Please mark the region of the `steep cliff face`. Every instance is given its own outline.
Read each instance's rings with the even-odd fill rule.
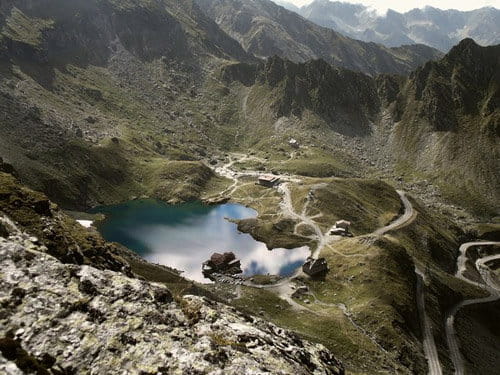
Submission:
[[[237,0],[197,0],[197,4],[225,31],[235,39],[249,52],[257,56],[268,57],[275,55],[297,62],[304,62],[308,60],[321,58],[334,65],[371,74],[384,73],[393,73],[406,74],[429,59],[439,58],[442,54],[435,49],[425,46],[407,46],[400,48],[389,48],[373,43],[367,43],[348,38],[329,29],[321,27],[301,17],[295,13],[279,6],[268,0],[241,1]]]
[[[380,108],[380,104],[375,85],[373,79],[364,74],[340,68],[335,68],[321,60],[312,61],[302,64],[296,64],[278,57],[269,58],[263,67],[258,79],[261,84],[266,84],[277,93],[273,105],[277,117],[294,115],[300,117],[303,111],[307,109],[317,114],[327,122],[331,124],[333,130],[349,135],[365,135],[369,133],[369,123],[373,121]]]
[[[0,13],[0,25],[2,29],[2,41],[4,52],[13,57],[35,59],[40,63],[57,64],[70,63],[104,65],[120,45],[137,57],[148,60],[165,56],[169,59],[184,59],[199,60],[199,54],[214,55],[221,57],[248,58],[240,46],[223,32],[190,1],[180,3],[164,0],[147,1],[139,0],[132,0],[124,2],[112,0],[70,1],[50,0],[34,1],[4,1]]]
[[[500,178],[498,161],[500,156],[500,74],[500,46],[480,47],[470,39],[466,39],[452,49],[446,57],[438,62],[430,62],[413,73],[398,97],[395,112],[395,118],[398,122],[394,129],[392,139],[392,151],[400,163],[416,172],[425,173],[440,181],[443,187],[452,196],[466,204],[488,211],[494,215],[500,208],[497,204],[500,200]]]
[[[340,375],[344,373],[342,365],[321,345],[301,340],[297,335],[257,318],[243,315],[228,307],[199,297],[187,296],[174,300],[170,291],[161,285],[129,278],[120,273],[99,270],[89,266],[65,265],[47,254],[29,237],[10,228],[9,238],[0,238],[0,297],[2,308],[0,319],[0,372],[10,374],[30,373],[47,374],[94,373],[121,374],[125,371],[144,374],[200,373],[251,374],[311,374]]]

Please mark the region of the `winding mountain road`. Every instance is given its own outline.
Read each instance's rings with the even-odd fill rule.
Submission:
[[[425,310],[425,283],[426,277],[424,272],[417,266],[415,266],[415,272],[417,276],[417,306],[423,338],[423,348],[428,363],[429,375],[442,375],[442,369],[438,354],[437,349],[432,331],[432,327],[431,322]]]
[[[426,274],[417,266],[415,266],[415,271],[417,278],[417,296],[416,300],[419,319],[423,337],[423,346],[424,352],[428,365],[428,375],[442,375],[442,367],[439,358],[432,330],[432,325],[428,315],[425,309],[425,286]],[[397,190],[404,207],[404,213],[388,225],[378,229],[372,234],[379,236],[384,235],[391,231],[402,228],[413,222],[417,215],[411,203],[403,191]]]
[[[411,223],[416,217],[416,213],[411,203],[408,199],[405,192],[401,191],[402,190],[397,190],[398,195],[399,195],[404,207],[404,211],[402,215],[392,222],[386,226],[382,227],[373,232],[374,235],[380,236],[384,235],[390,231],[404,227]]]
[[[322,249],[327,246],[334,251],[330,243],[343,237],[329,235],[329,230],[324,233],[314,219],[322,215],[307,216],[307,202],[300,213],[294,210],[289,182],[301,182],[299,176],[289,176],[275,175],[285,181],[277,188],[283,198],[280,205],[281,213],[298,221],[294,233],[299,225],[306,225],[312,229],[314,233],[309,238],[316,241],[317,245],[310,255],[317,260]],[[423,332],[423,343],[424,351],[429,367],[429,375],[441,375],[442,371],[433,335],[430,321],[425,311],[425,301],[424,288],[425,274],[416,267],[415,271],[417,275],[417,304]],[[296,302],[292,297],[295,290],[292,286],[293,279],[303,273],[300,267],[294,274],[274,284],[266,285],[258,285],[246,280],[244,285],[256,288],[273,290],[282,299],[286,301],[295,309],[299,311],[306,311],[313,314],[318,314],[318,312]],[[417,215],[405,192],[398,190],[397,192],[403,205],[403,213],[391,223],[376,230],[367,237],[382,236],[391,231],[403,228],[413,222]],[[232,184],[223,194],[232,195],[238,187],[240,178],[248,176],[258,177],[262,172],[254,171],[235,172],[231,168],[234,163],[251,160],[262,160],[251,156],[239,155],[237,159],[230,158],[228,163],[216,169],[216,173],[233,180]],[[340,308],[355,328],[368,337],[376,345],[385,352],[372,335],[357,324],[345,305],[338,304],[334,306]],[[317,303],[322,304],[318,299],[314,296]],[[359,253],[349,256],[361,256]]]
[[[445,322],[445,327],[446,337],[450,353],[450,357],[454,366],[456,375],[461,375],[465,374],[465,368],[463,359],[460,350],[458,339],[454,327],[454,323],[456,315],[461,308],[469,305],[493,302],[500,299],[500,288],[492,279],[486,263],[496,259],[500,259],[500,254],[483,257],[476,260],[474,264],[476,268],[483,280],[484,284],[467,278],[463,275],[466,269],[467,256],[467,252],[471,247],[482,246],[500,246],[500,242],[485,242],[477,241],[462,244],[459,249],[460,254],[457,259],[457,270],[455,276],[460,279],[489,293],[486,297],[464,300],[455,305],[448,313]]]

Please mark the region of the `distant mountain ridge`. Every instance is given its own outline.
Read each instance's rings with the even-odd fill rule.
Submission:
[[[393,155],[411,146],[412,157],[425,148],[407,144],[397,145],[397,140],[415,140],[415,124],[422,124],[422,134],[459,134],[458,139],[473,135],[474,146],[466,154],[492,149],[463,171],[480,172],[482,196],[495,195],[497,180],[485,177],[493,170],[498,136],[498,76],[485,84],[478,78],[494,76],[475,71],[486,65],[489,70],[498,70],[498,48],[489,48],[486,56],[471,40],[461,43],[464,58],[476,58],[472,63],[425,62],[440,52],[422,45],[390,49],[376,44],[357,41],[315,24],[266,0],[205,0],[178,2],[171,0],[71,0],[6,0],[0,4],[0,155],[15,168],[24,183],[46,193],[67,208],[79,209],[147,194],[166,200],[189,199],[207,181],[215,177],[209,168],[195,161],[219,152],[219,147],[233,147],[258,139],[281,117],[297,117],[297,122],[309,126],[310,122],[300,116],[312,116],[330,129],[348,136],[367,136],[383,110],[404,121],[396,128]],[[219,82],[218,72],[224,70],[226,77],[237,77],[245,86],[238,95],[229,95],[232,89]],[[249,127],[250,109],[257,100],[267,108],[255,128]],[[176,190],[168,188],[183,167],[191,171],[192,179]],[[441,170],[433,160],[419,159],[417,163],[438,177]],[[455,141],[441,159],[446,167],[456,165],[447,155],[456,156]],[[262,63],[250,54],[273,55],[281,52],[281,56]],[[394,74],[408,74],[419,65],[418,80]],[[263,78],[256,77],[257,66],[268,66]],[[409,86],[425,87],[421,96],[415,96]],[[381,72],[390,73],[387,77],[371,78]],[[143,170],[149,170],[149,179],[142,177]],[[462,112],[462,102],[470,111]],[[237,71],[235,63],[245,67]],[[255,95],[248,95],[250,85]],[[477,190],[471,181],[471,192]],[[427,68],[433,73],[426,78]]]
[[[396,172],[404,177],[415,176],[432,181],[442,189],[444,195],[465,206],[495,216],[500,212],[500,175],[497,170],[500,152],[500,45],[481,47],[471,39],[465,39],[451,50],[444,58],[438,61],[430,61],[418,68],[407,77],[395,75],[383,74],[374,77],[329,65],[322,60],[294,63],[277,57],[269,58],[264,66],[260,65],[252,80],[239,80],[246,85],[253,81],[257,87],[264,86],[269,93],[267,103],[257,106],[259,111],[266,105],[274,112],[274,121],[284,117],[302,119],[305,123],[324,122],[330,131],[348,136],[362,138],[369,150],[371,160],[381,161],[385,156],[394,166]],[[234,72],[237,67],[233,67],[232,77],[243,76]],[[244,73],[250,70],[243,65],[240,69]],[[266,91],[258,89],[259,96]]]
[[[492,7],[486,7],[471,11],[443,10],[427,6],[420,9],[414,9],[404,13],[400,13],[389,9],[385,16],[381,16],[374,10],[361,4],[354,4],[336,1],[322,0],[316,0],[308,5],[298,8],[292,4],[278,0],[276,3],[294,12],[319,25],[330,28],[353,38],[368,42],[380,43],[390,47],[396,47],[407,44],[421,43],[436,48],[443,52],[447,52],[462,39],[471,38],[481,45],[486,46],[500,43],[500,10]]]
[[[259,57],[269,57],[277,55],[295,62],[303,62],[314,59],[323,59],[330,64],[374,75],[380,73],[386,73],[407,74],[427,61],[441,58],[442,54],[433,48],[422,45],[409,45],[396,48],[388,48],[382,45],[355,40],[316,24],[268,0],[195,0],[202,10],[217,23],[220,28],[241,44],[246,51]]]

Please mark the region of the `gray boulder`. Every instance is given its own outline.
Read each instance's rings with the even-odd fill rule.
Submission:
[[[340,362],[323,346],[302,340],[297,335],[258,318],[243,315],[230,307],[196,296],[173,297],[167,288],[161,285],[127,277],[120,273],[84,266],[65,264],[45,253],[26,235],[19,233],[0,239],[0,299],[2,308],[0,316],[0,374],[43,373],[116,374],[316,374],[343,374],[344,370]]]

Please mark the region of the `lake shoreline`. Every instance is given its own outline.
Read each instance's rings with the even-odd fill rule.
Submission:
[[[254,209],[235,203],[228,203],[217,205],[207,205],[200,201],[171,205],[155,199],[135,200],[116,205],[97,207],[91,210],[92,214],[104,215],[104,219],[94,223],[95,227],[106,240],[119,243],[133,251],[147,261],[162,265],[167,265],[183,272],[183,276],[194,281],[204,283],[208,281],[202,274],[202,265],[213,253],[234,252],[242,264],[242,277],[246,278],[258,275],[274,275],[284,277],[291,274],[304,263],[310,252],[307,246],[290,249],[280,249],[268,250],[265,243],[257,241],[250,235],[239,231],[236,222],[242,219],[257,218],[257,213]]]

